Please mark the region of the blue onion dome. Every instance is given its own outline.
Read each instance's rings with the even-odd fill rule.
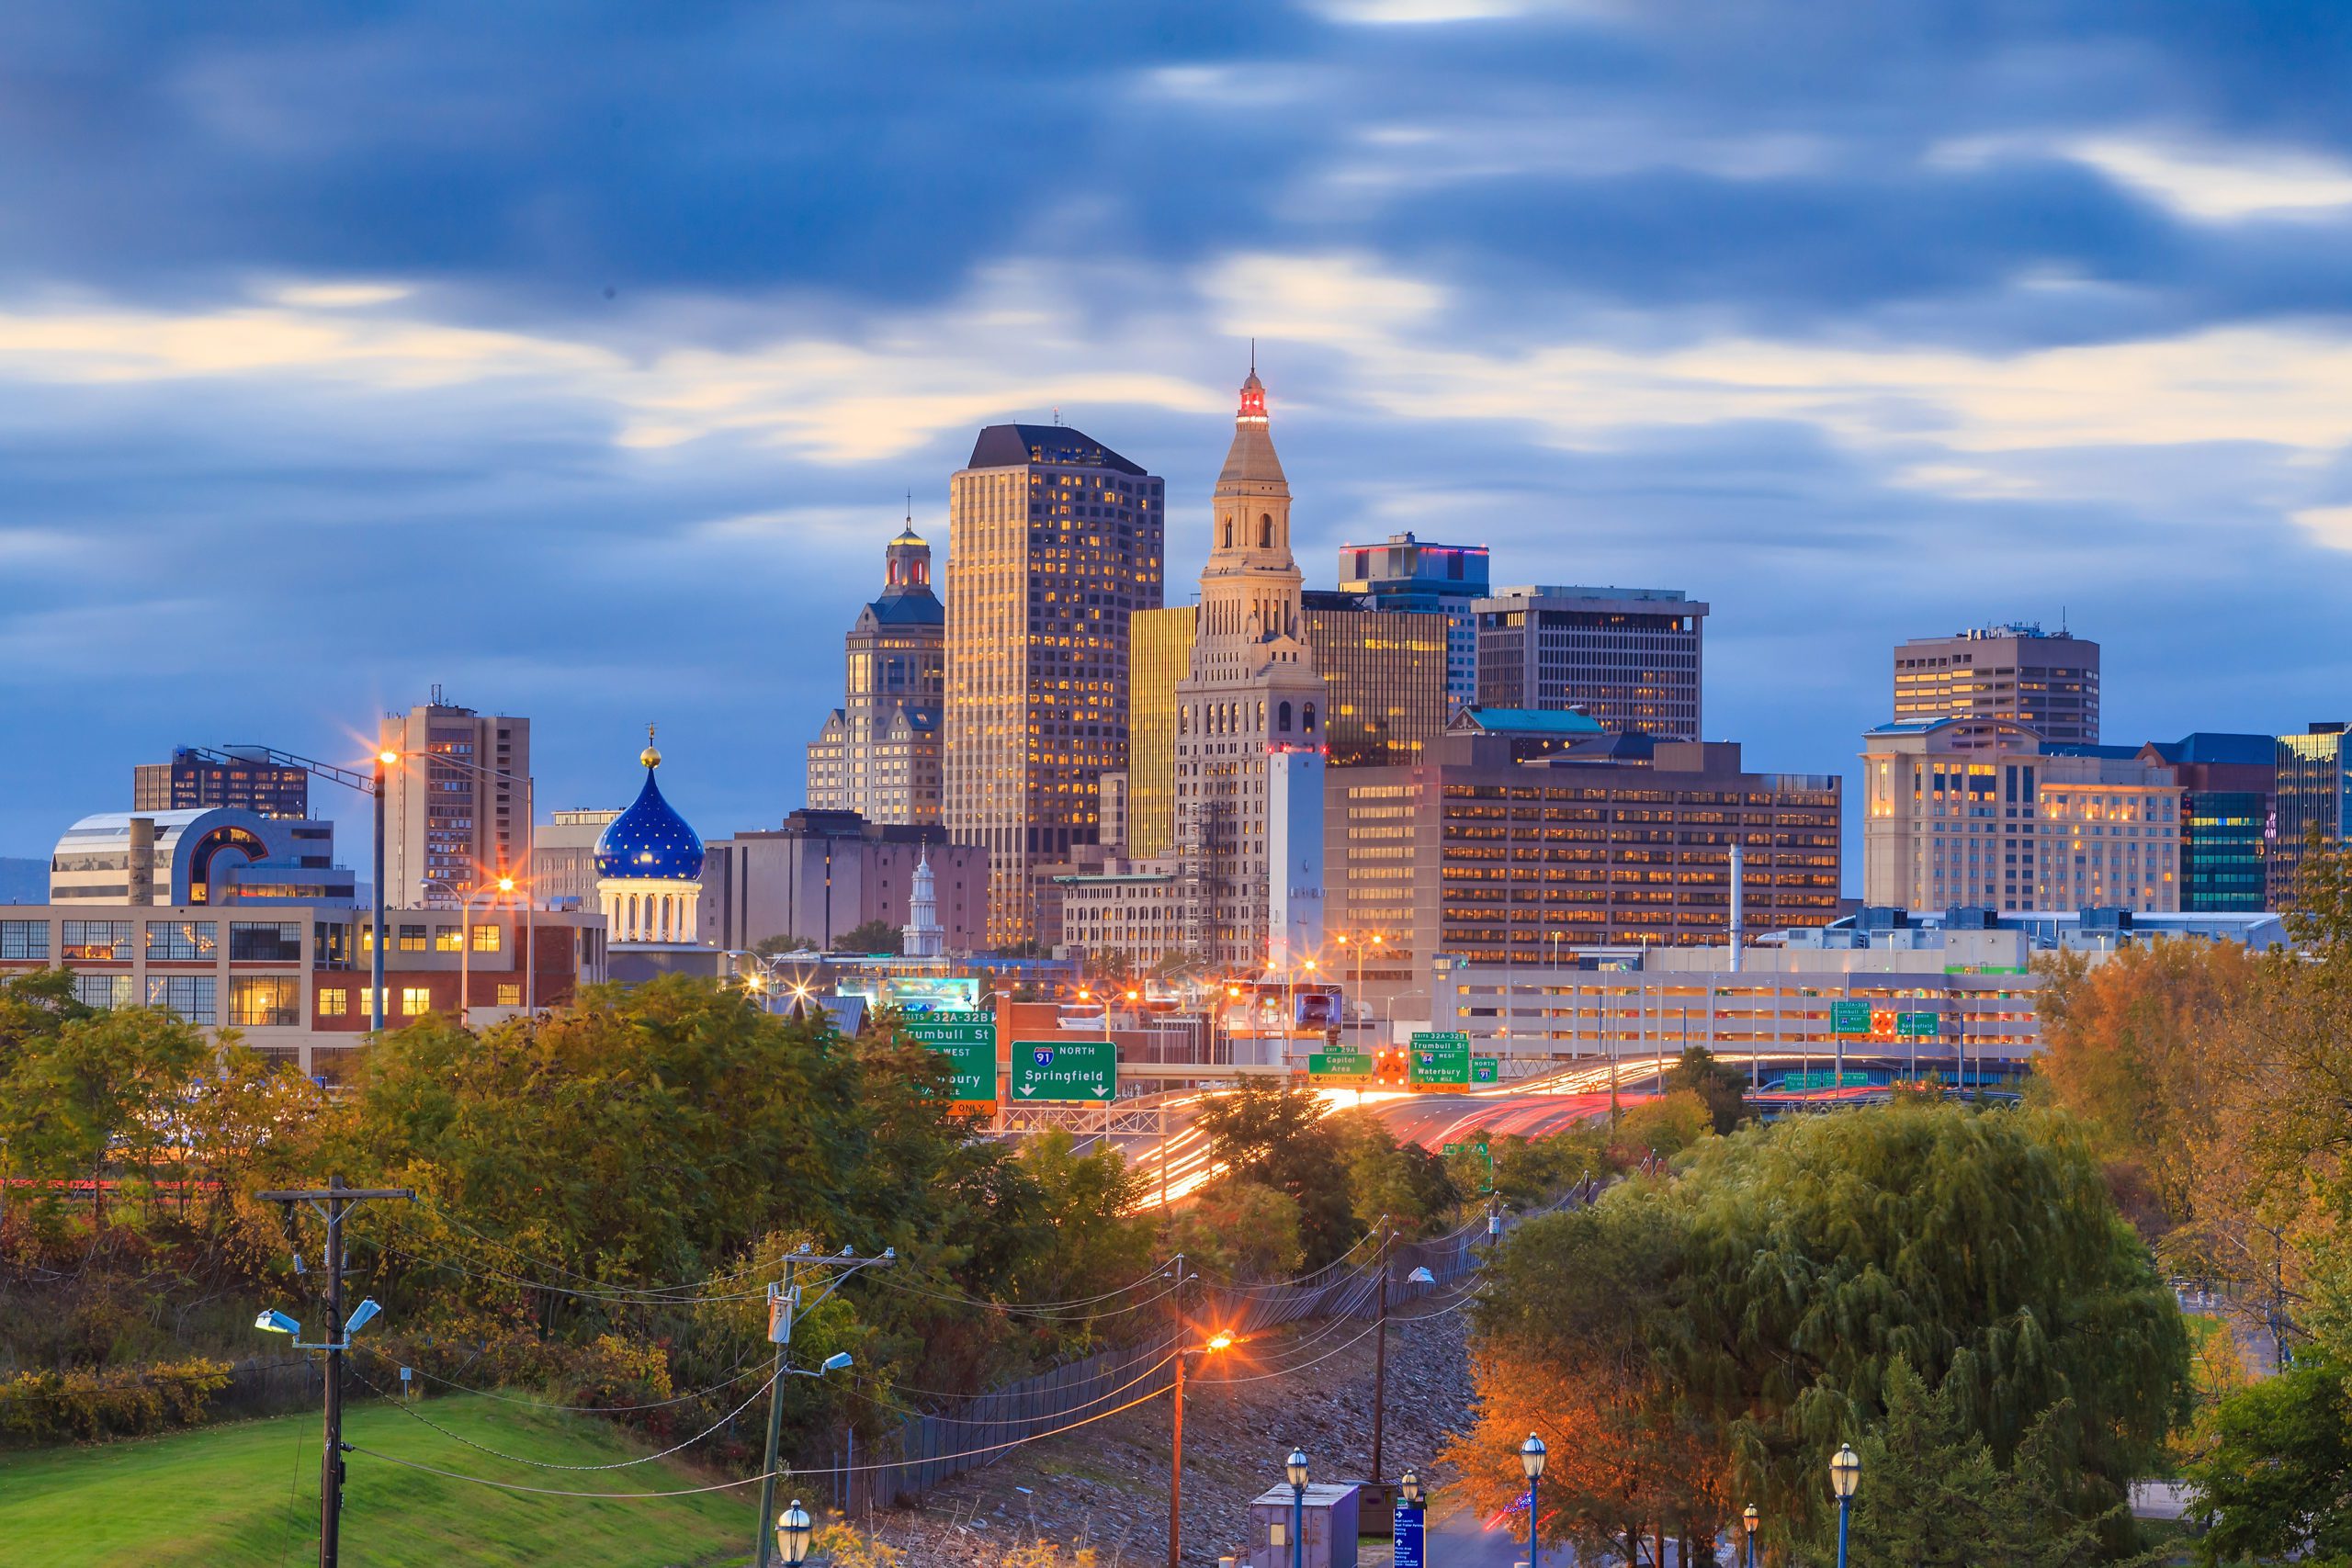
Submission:
[[[655,772],[662,759],[650,743],[639,758],[648,773],[638,799],[603,829],[595,846],[596,867],[599,877],[693,881],[699,878],[707,856],[700,838],[664,799],[656,783]]]

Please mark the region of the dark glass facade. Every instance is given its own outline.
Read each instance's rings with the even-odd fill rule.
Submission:
[[[1371,600],[1345,592],[1310,592],[1302,594],[1305,638],[1327,691],[1325,738],[1330,767],[1356,767],[1419,761],[1425,748],[1444,731],[1448,717],[1448,619],[1443,614],[1373,608]]]
[[[168,763],[135,765],[133,811],[143,812],[225,807],[248,810],[266,818],[300,819],[308,817],[308,772],[302,768],[235,755],[226,761],[210,761],[181,747]]]
[[[2182,816],[2180,908],[2191,912],[2260,911],[2268,908],[2265,857],[2270,797],[2259,792],[2191,791],[2185,794]]]
[[[2352,769],[2348,769],[2343,724],[2312,725],[2305,734],[2283,736],[2278,741],[2276,819],[2267,846],[2267,880],[2271,908],[2285,908],[2291,901],[2308,836],[2315,829],[2324,841],[2342,843],[2346,837],[2347,797],[2352,797]]]

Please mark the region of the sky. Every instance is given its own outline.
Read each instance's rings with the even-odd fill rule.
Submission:
[[[944,547],[946,482],[983,423],[1063,418],[1168,479],[1174,597],[1206,554],[1206,505],[1254,335],[1309,586],[1334,581],[1337,547],[1397,531],[1492,547],[1496,581],[1672,586],[1709,602],[1705,728],[1769,769],[1851,773],[1861,730],[1889,716],[1891,644],[1996,620],[2064,625],[2104,644],[2106,738],[2119,742],[2352,716],[2352,9],[2317,5],[1873,4],[1860,0],[1182,0],[1182,4],[149,5],[88,0],[0,9],[0,854],[42,855],[74,817],[130,805],[130,769],[178,745],[258,742],[329,759],[363,754],[374,715],[427,694],[533,718],[540,808],[626,802],[646,722],[660,723],[665,790],[707,837],[773,823],[801,802],[804,747],[841,694],[841,644],[903,513]]]

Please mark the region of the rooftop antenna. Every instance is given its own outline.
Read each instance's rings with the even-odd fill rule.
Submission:
[[[1255,357],[1256,341],[1253,335],[1250,340],[1250,376],[1255,376]]]
[[[1058,428],[1062,423],[1058,407],[1057,405],[1052,412],[1052,423]]]

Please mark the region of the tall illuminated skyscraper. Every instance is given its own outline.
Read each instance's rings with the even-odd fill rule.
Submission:
[[[1168,854],[1175,844],[1175,748],[1177,726],[1176,689],[1189,674],[1199,608],[1187,604],[1136,613],[1131,621],[1130,752],[1128,770],[1127,855],[1145,860]]]
[[[1215,488],[1211,510],[1211,551],[1204,570],[1190,672],[1177,689],[1176,788],[1177,851],[1193,946],[1217,963],[1284,971],[1320,946],[1322,761],[1328,698],[1306,642],[1301,577],[1290,544],[1291,494],[1270,434],[1264,389],[1253,368],[1242,387],[1234,438]],[[1285,850],[1311,844],[1304,858]]]
[[[1035,937],[1035,883],[1038,865],[1066,861],[1072,847],[1098,841],[1098,776],[1127,767],[1131,615],[1160,607],[1164,592],[1163,480],[1071,427],[1010,424],[983,429],[967,467],[951,477],[947,608],[944,821],[952,840],[988,849],[990,877],[987,942],[999,947]]]
[[[941,819],[940,706],[944,685],[944,610],[932,589],[931,547],[911,530],[911,518],[886,547],[886,582],[881,595],[865,606],[845,640],[844,705],[830,714],[818,740],[808,746],[808,804],[810,809],[855,811],[877,824],[936,825]]]

